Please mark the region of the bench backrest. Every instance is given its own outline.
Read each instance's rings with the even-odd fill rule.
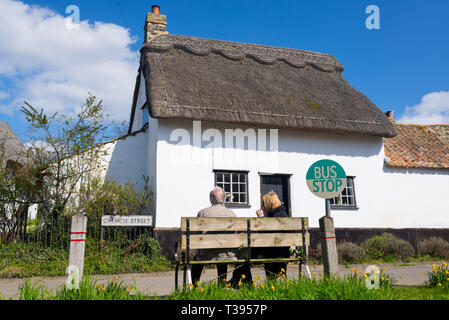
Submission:
[[[232,248],[257,247],[272,247],[309,246],[310,242],[308,218],[211,218],[201,218],[183,217],[181,220],[181,250]]]

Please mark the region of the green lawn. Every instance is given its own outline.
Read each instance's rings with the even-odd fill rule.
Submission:
[[[293,280],[283,279],[264,281],[259,280],[246,284],[241,284],[236,290],[223,283],[217,283],[213,281],[206,283],[200,283],[183,291],[176,291],[164,298],[168,300],[449,300],[449,292],[448,288],[417,286],[397,286],[390,283],[384,283],[377,289],[368,289],[364,277],[349,276],[343,279],[328,278],[324,279],[310,279],[306,278]],[[24,300],[147,300],[160,298],[145,295],[134,286],[128,287],[114,279],[103,286],[85,277],[78,290],[74,289],[70,290],[63,286],[54,291],[49,290],[41,284],[27,281],[19,289],[19,299]]]

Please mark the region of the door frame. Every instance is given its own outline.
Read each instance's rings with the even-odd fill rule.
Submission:
[[[291,200],[291,193],[290,178],[291,178],[293,174],[279,173],[258,172],[260,179],[260,196],[261,206],[262,204],[262,178],[265,176],[280,176],[284,178],[287,178],[287,185],[288,191],[287,189],[289,207],[287,208],[286,208],[288,216],[292,218],[292,212],[291,205],[292,207]]]

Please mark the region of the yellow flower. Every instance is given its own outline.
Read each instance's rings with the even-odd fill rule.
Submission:
[[[420,274],[424,275],[424,271]]]
[[[216,279],[218,277],[215,276],[212,278]]]
[[[241,286],[242,284],[242,282],[240,280],[238,283],[238,286]]]
[[[439,284],[437,285],[441,287],[443,285],[441,283],[437,283]]]
[[[244,275],[243,273],[241,276],[242,279],[245,279],[246,277],[245,273]]]
[[[449,278],[447,278],[447,281],[449,281]]]
[[[201,281],[198,281],[197,284],[199,286],[201,286]]]
[[[284,273],[285,273],[285,269],[283,268],[281,268],[281,272]]]
[[[381,278],[381,281],[384,281],[385,278]]]
[[[447,264],[446,261],[445,263],[444,261],[443,266],[445,266],[446,268]]]
[[[229,283],[228,282],[225,286],[227,287],[225,288],[228,288],[232,285]]]
[[[223,278],[223,282],[226,282],[226,278]]]
[[[118,276],[117,277],[116,275],[115,280],[118,281]]]
[[[205,290],[204,288],[201,288],[201,289],[202,294]]]
[[[364,274],[364,277],[367,278],[368,276],[368,274]]]
[[[257,288],[257,284],[255,283],[253,283],[254,288]]]
[[[189,284],[192,289],[193,287],[195,286],[191,283]]]
[[[263,289],[264,287],[264,285],[262,281],[260,284],[260,285]]]
[[[275,289],[275,288],[272,284],[271,289],[273,292]]]

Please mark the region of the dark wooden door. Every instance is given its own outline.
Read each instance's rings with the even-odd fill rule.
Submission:
[[[276,174],[271,175],[261,175],[261,196],[273,190],[278,196],[280,200],[283,204],[289,216],[291,216],[290,195],[290,182],[289,184],[290,175]]]

